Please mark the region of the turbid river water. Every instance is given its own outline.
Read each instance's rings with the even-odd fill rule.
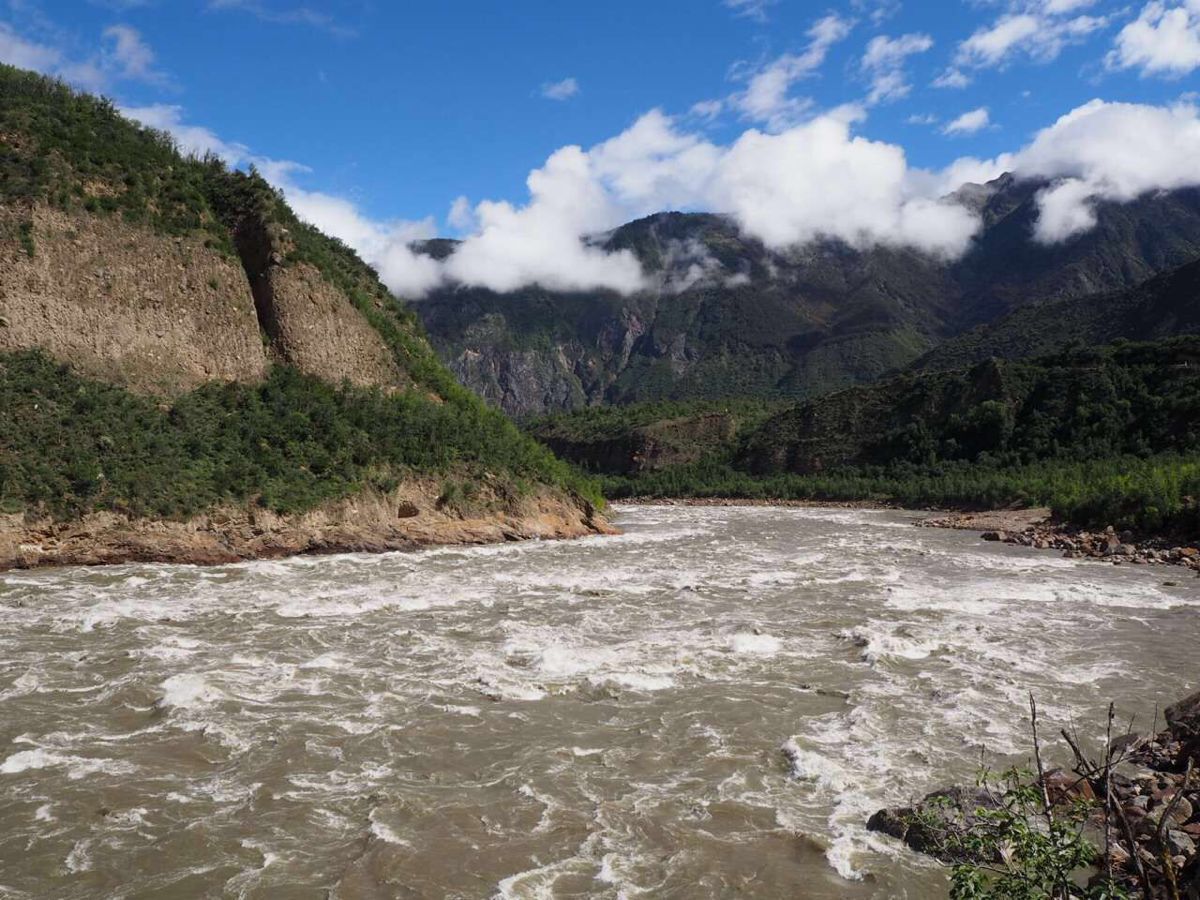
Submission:
[[[1148,724],[1154,705],[1176,699],[1200,677],[1200,581],[1179,569],[1111,566],[980,541],[971,533],[914,528],[912,515],[896,512],[754,508],[624,508],[618,516],[624,536],[383,555],[303,558],[208,568],[141,565],[0,575],[0,898],[389,897],[937,897],[946,895],[944,872],[863,828],[877,807],[972,777],[979,761],[1024,754],[1026,691],[1038,694],[1049,734],[1074,715],[1083,734],[1098,734],[1108,700]]]

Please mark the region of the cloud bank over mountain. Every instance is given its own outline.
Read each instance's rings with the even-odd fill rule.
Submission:
[[[644,115],[622,133],[592,148],[562,147],[529,176],[528,202],[483,201],[472,209],[476,229],[435,273],[420,259],[394,267],[393,289],[417,297],[440,279],[504,291],[532,283],[563,290],[603,287],[628,293],[646,285],[636,261],[626,253],[607,254],[585,240],[630,219],[666,209],[712,210],[731,214],[743,230],[775,249],[833,238],[856,247],[883,245],[912,248],[938,257],[955,259],[967,250],[980,224],[975,214],[948,197],[962,183],[987,181],[1008,170],[1019,177],[1052,182],[1039,196],[1040,214],[1033,239],[1047,243],[1067,240],[1095,225],[1094,204],[1104,200],[1128,201],[1148,192],[1200,185],[1200,116],[1194,103],[1157,106],[1093,101],[1069,112],[1041,131],[1024,148],[989,159],[960,158],[939,172],[910,167],[902,147],[857,134],[862,122],[853,110],[825,114],[776,133],[749,128],[729,145],[714,144],[657,109]],[[388,259],[408,251],[391,247]]]

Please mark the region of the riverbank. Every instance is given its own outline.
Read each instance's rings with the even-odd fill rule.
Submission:
[[[1021,848],[1008,845],[1007,868],[993,867],[992,843],[1006,843],[1005,833],[997,823],[1008,817],[1019,823],[1027,813],[1036,818],[1067,818],[1100,834],[1089,853],[1094,872],[1091,884],[1098,887],[1106,878],[1132,895],[1150,898],[1194,898],[1200,896],[1200,779],[1195,772],[1200,761],[1200,691],[1164,709],[1165,728],[1158,730],[1158,714],[1150,732],[1113,735],[1109,724],[1109,743],[1101,760],[1088,759],[1077,738],[1064,735],[1076,760],[1071,771],[1050,769],[1032,783],[1046,800],[1024,805],[1011,784],[983,784],[975,788],[955,787],[933,792],[911,806],[880,809],[870,818],[866,828],[902,840],[909,848],[951,864],[967,864],[1003,878],[1027,868],[1043,876],[1050,870],[1045,860],[1021,857]],[[1037,756],[1038,771],[1042,772],[1042,758]]]
[[[616,532],[605,517],[584,501],[546,490],[523,498],[479,497],[461,506],[444,501],[437,481],[408,481],[392,492],[363,492],[297,515],[281,515],[253,506],[226,506],[183,521],[132,517],[110,512],[92,513],[80,519],[63,522],[48,519],[32,522],[20,515],[0,516],[0,570],[76,565],[88,566],[140,562],[210,565],[299,555],[409,550],[432,545],[466,545],[537,539],[565,539]]]
[[[1164,536],[1137,536],[1127,531],[1119,532],[1111,526],[1101,530],[1086,530],[1055,521],[1048,508],[1025,509],[969,512],[965,511],[933,515],[916,523],[921,527],[948,528],[979,531],[982,539],[1029,547],[1040,550],[1058,550],[1065,558],[1086,558],[1106,561],[1114,565],[1180,565],[1200,574],[1200,547]]]

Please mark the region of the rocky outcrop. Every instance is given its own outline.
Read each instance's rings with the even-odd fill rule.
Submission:
[[[344,380],[362,386],[402,387],[409,383],[383,339],[346,295],[310,264],[288,260],[290,244],[282,227],[265,225],[237,230],[237,257],[224,254],[197,235],[172,236],[86,212],[67,213],[41,204],[25,209],[10,209],[0,215],[0,234],[12,236],[27,224],[27,240],[0,239],[0,351],[39,347],[83,374],[145,393],[178,394],[209,381],[261,381],[272,358],[335,384]]]
[[[362,386],[399,386],[407,382],[382,338],[342,291],[326,280],[313,265],[288,260],[292,247],[287,230],[253,216],[243,219],[234,230],[234,238],[257,313],[258,323],[276,357],[302,371],[336,384],[344,380]]]
[[[124,223],[118,218],[63,212],[39,204],[29,209],[10,208],[0,214],[0,235],[14,235],[21,222],[28,226],[26,242],[0,238],[0,352],[39,347],[84,374],[143,392],[167,394],[185,391],[207,381],[257,381],[264,377],[267,363],[251,293],[239,261],[207,246],[199,236],[168,236]]]
[[[514,501],[500,493],[480,494],[469,509],[458,509],[441,499],[439,483],[431,480],[407,481],[390,493],[364,492],[295,516],[282,516],[254,506],[222,507],[186,521],[132,518],[111,512],[93,513],[73,522],[31,521],[20,515],[0,516],[0,570],[70,565],[94,565],[133,562],[212,564],[304,554],[395,551],[439,544],[476,544],[532,539],[558,539],[616,532],[601,514],[584,501],[547,488]]]

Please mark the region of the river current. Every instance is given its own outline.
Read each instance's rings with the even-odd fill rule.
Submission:
[[[622,536],[390,554],[298,558],[208,568],[144,565],[0,574],[0,898],[142,898],[679,897],[945,897],[945,872],[863,827],[874,809],[972,778],[981,761],[1019,760],[1028,754],[1027,691],[1037,694],[1047,735],[1072,721],[1087,738],[1101,734],[1107,702],[1148,728],[1155,708],[1195,688],[1200,669],[1200,581],[1182,569],[1109,565],[980,541],[975,533],[916,528],[907,512],[816,509],[629,507],[617,509]]]

